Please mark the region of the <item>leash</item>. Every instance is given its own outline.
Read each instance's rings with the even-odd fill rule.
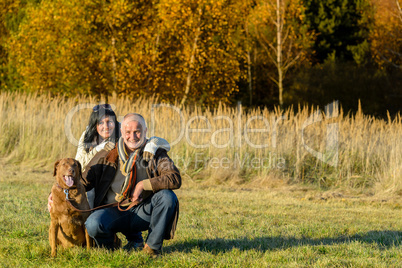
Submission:
[[[65,200],[75,211],[82,212],[91,212],[100,209],[112,207],[118,207],[119,211],[127,211],[129,210],[133,207],[139,204],[139,202],[129,202],[128,200],[124,200],[120,202],[111,203],[111,204],[102,205],[92,209],[85,210],[81,210],[77,208],[70,202],[69,197],[69,189],[64,189],[60,186],[57,184],[58,187],[63,190],[63,191],[66,196]],[[128,206],[128,208],[126,209],[121,208],[121,205],[126,206]]]
[[[123,212],[129,210],[140,203],[139,201],[131,202],[130,201],[126,199],[121,201],[96,207],[96,208],[86,210],[82,210],[78,209],[70,202],[68,194],[69,194],[69,189],[66,189],[62,188],[57,182],[57,186],[65,193],[66,197],[66,201],[75,211],[82,212],[91,212],[100,209],[112,207],[116,207],[117,205],[118,210]],[[120,207],[123,206],[128,206],[127,209],[124,209]],[[130,183],[132,179],[132,174],[130,177]],[[178,172],[172,172],[172,174],[176,173]],[[134,179],[134,183],[135,185],[135,181]]]
[[[113,203],[100,206],[97,207],[92,209],[85,210],[81,210],[77,208],[70,202],[69,197],[69,189],[64,189],[62,188],[58,185],[63,191],[66,196],[66,201],[75,211],[82,212],[91,212],[100,209],[105,208],[114,207],[118,205],[118,203]]]

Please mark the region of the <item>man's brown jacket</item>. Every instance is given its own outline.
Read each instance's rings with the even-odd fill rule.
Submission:
[[[95,158],[88,164],[88,167],[84,173],[82,180],[87,192],[95,187],[95,194],[94,207],[97,207],[103,204],[109,188],[114,178],[117,171],[119,158],[117,148],[116,146],[114,149],[108,152],[103,151],[99,152]],[[164,149],[158,149],[153,158],[148,163],[146,170],[148,178],[144,183],[144,190],[149,190],[143,192],[148,196],[144,196],[144,200],[150,195],[160,190],[165,189],[175,190],[181,187],[181,179],[180,172],[169,157]],[[176,211],[172,221],[168,225],[166,230],[164,239],[173,239],[176,228],[179,214],[179,202],[176,207]]]

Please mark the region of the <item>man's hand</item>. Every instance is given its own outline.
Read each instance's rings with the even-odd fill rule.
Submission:
[[[48,205],[48,211],[51,212],[51,205],[53,202],[52,198],[52,194],[51,192],[48,198],[48,202],[47,207]]]
[[[142,200],[142,193],[144,189],[143,182],[141,181],[139,182],[138,182],[134,190],[134,192],[131,199],[132,202],[137,202],[135,201],[141,202]]]

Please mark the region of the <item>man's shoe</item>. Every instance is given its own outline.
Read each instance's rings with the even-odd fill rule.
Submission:
[[[144,249],[143,247],[143,252],[152,258],[157,258],[161,255],[161,251],[159,250],[155,250],[149,247],[148,244],[145,244]]]
[[[129,251],[133,250],[138,251],[144,248],[144,244],[143,242],[129,241],[123,248],[124,250]]]
[[[114,236],[113,249],[117,249],[121,248],[122,244],[122,242],[119,237],[115,234]]]

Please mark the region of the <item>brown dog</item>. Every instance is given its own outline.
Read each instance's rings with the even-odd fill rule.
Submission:
[[[86,210],[91,209],[87,200],[85,189],[81,182],[81,166],[79,162],[71,158],[66,158],[57,161],[54,166],[54,176],[56,176],[56,181],[51,190],[53,203],[52,201],[50,214],[51,218],[51,222],[49,230],[49,240],[51,248],[51,254],[54,258],[57,253],[57,245],[61,245],[66,249],[75,245],[82,246],[86,245],[89,249],[91,245],[91,240],[85,228],[84,224],[89,215],[90,212],[82,213],[74,209],[72,206],[80,210]]]

